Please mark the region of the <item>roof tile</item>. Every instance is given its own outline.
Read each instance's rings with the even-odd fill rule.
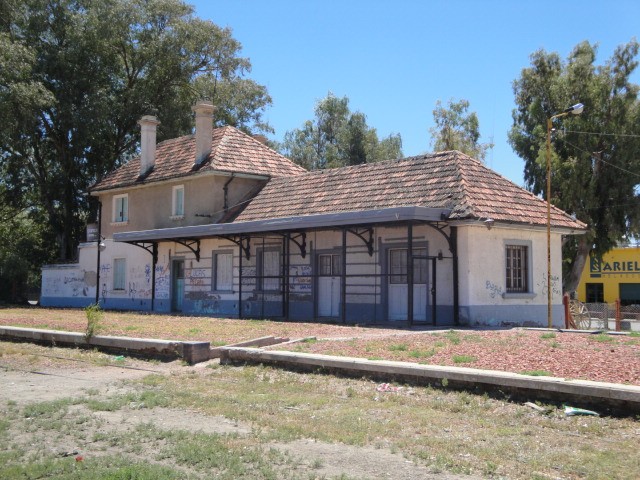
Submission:
[[[304,169],[250,136],[233,127],[227,126],[213,130],[211,156],[198,168],[194,168],[195,152],[195,135],[184,136],[158,143],[156,147],[156,157],[154,169],[142,178],[139,177],[140,157],[134,158],[110,173],[92,187],[92,192],[149,183],[190,175],[196,172],[203,172],[217,170],[239,173],[262,175],[269,177],[291,176],[306,172]]]

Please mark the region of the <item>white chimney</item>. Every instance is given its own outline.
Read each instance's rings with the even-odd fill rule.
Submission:
[[[156,143],[156,128],[160,123],[154,115],[144,115],[138,122],[141,128],[141,154],[140,158],[141,162],[140,167],[140,176],[146,175],[155,165]]]
[[[215,109],[214,105],[210,102],[205,100],[201,100],[192,107],[192,111],[194,111],[196,116],[195,121],[196,126],[195,131],[196,148],[195,151],[195,164],[198,165],[208,158],[211,152],[212,142],[213,116]]]

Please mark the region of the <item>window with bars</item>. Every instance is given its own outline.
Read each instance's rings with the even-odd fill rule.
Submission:
[[[506,245],[506,293],[529,293],[528,246],[524,245]]]

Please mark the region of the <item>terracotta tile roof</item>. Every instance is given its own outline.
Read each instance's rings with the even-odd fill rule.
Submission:
[[[214,170],[262,175],[269,177],[291,176],[306,172],[306,170],[266,146],[257,140],[233,127],[227,126],[213,130],[211,156],[198,168],[194,168],[195,152],[195,135],[184,136],[158,143],[156,150],[156,157],[154,169],[143,178],[139,178],[140,158],[135,158],[113,171],[90,189],[96,191],[149,183]]]
[[[546,202],[491,170],[475,159],[456,151],[450,151],[385,162],[309,172],[297,176],[272,179],[236,218],[235,222],[339,212],[380,209],[405,206],[420,206],[452,209],[450,220],[491,218],[497,222],[546,225]],[[552,225],[564,228],[583,229],[585,225],[552,206]]]

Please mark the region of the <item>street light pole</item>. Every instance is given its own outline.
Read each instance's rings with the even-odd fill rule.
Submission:
[[[552,315],[552,295],[551,272],[551,132],[553,128],[553,119],[560,118],[570,114],[577,115],[582,113],[584,108],[584,104],[578,103],[558,114],[552,116],[547,119],[546,154],[546,181],[547,203],[547,301],[548,307],[547,312],[548,328],[553,328]]]

